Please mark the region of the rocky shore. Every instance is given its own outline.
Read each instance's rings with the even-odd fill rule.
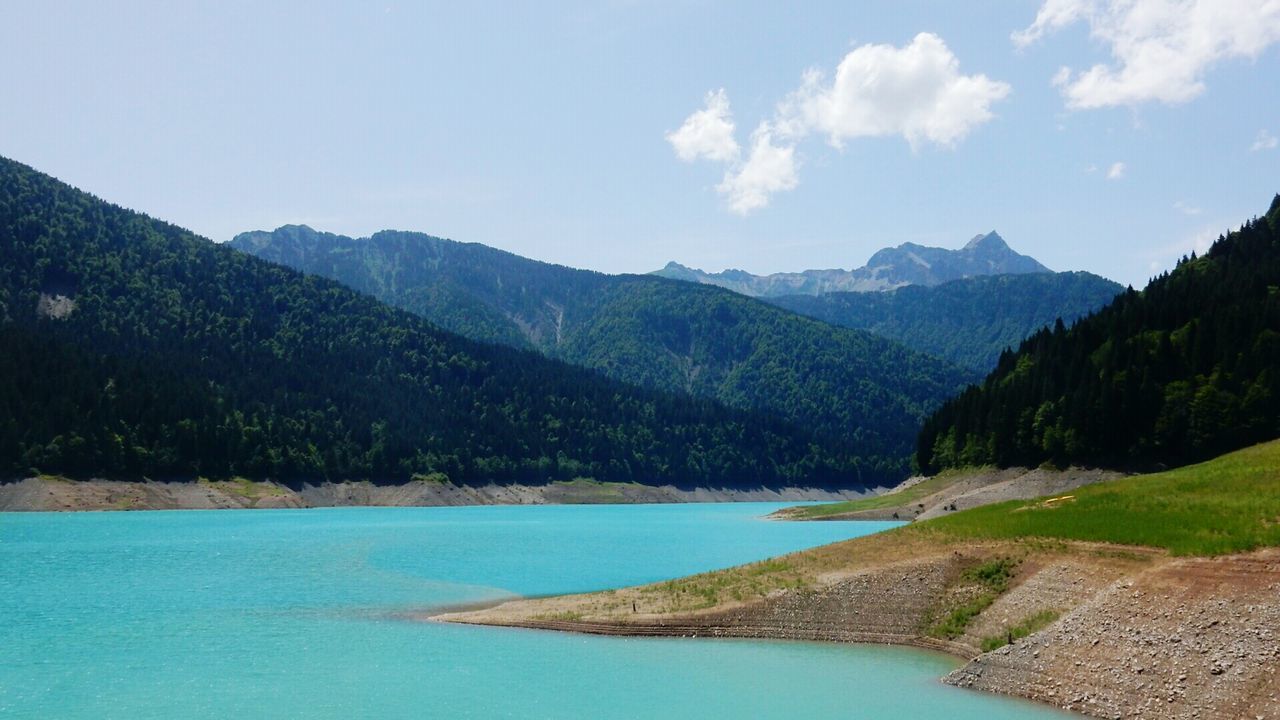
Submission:
[[[716,489],[712,488],[684,489],[669,486],[573,481],[538,486],[508,485],[460,486],[445,482],[415,482],[394,486],[381,486],[366,482],[321,483],[296,489],[274,483],[243,480],[175,482],[146,481],[74,480],[43,476],[0,485],[0,511],[44,511],[286,508],[346,506],[440,506],[517,504],[662,503],[754,501],[775,502],[830,501],[862,497],[858,492],[802,488]]]
[[[1280,709],[1280,552],[1269,550],[1251,554],[1211,559],[1181,559],[1158,563],[1145,572],[1123,578],[1092,594],[1055,624],[1021,642],[977,657],[944,679],[953,685],[1025,696],[1105,718],[1278,718]]]
[[[435,616],[432,620],[606,634],[762,638],[906,644],[946,651],[969,662],[943,679],[953,685],[1033,699],[1090,716],[1108,718],[1280,718],[1280,550],[1211,559],[1172,558],[1161,551],[1082,543],[1027,544],[1014,542],[944,543],[923,538],[893,540],[872,536],[727,571],[653,585],[585,595],[514,601],[492,608]],[[937,634],[938,623],[975,597],[969,570],[995,558],[1010,558],[1017,566],[1009,586],[953,637]],[[1035,617],[1058,618],[1030,636],[1016,638],[1014,630]]]

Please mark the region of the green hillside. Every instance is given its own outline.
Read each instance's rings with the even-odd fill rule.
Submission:
[[[612,276],[533,261],[485,246],[453,242],[421,234],[385,231],[357,240],[291,225],[270,233],[244,233],[232,245],[263,258],[335,279],[471,338],[537,349],[548,356],[600,371],[613,378],[651,388],[711,398],[737,408],[765,411],[813,431],[825,445],[860,458],[865,478],[899,480],[906,477],[913,442],[921,419],[976,375],[863,331],[834,327],[722,289],[646,276]]]
[[[769,298],[768,302],[832,324],[866,330],[978,372],[989,372],[1005,349],[1018,346],[1024,338],[1062,318],[1067,324],[1104,306],[1125,289],[1117,283],[1086,272],[1047,272],[973,277],[933,286],[911,285],[884,292],[842,292],[813,295],[791,295]]]
[[[912,526],[913,530],[941,532],[955,537],[996,539],[1015,538],[1042,538],[1089,541],[1161,547],[1180,555],[1218,555],[1280,545],[1280,441],[1272,441],[1179,469],[1086,486],[1058,498],[1010,502],[974,508]]]
[[[243,476],[291,481],[368,478],[378,482],[408,482],[415,474],[444,473],[457,482],[544,481],[588,476],[597,480],[743,487],[797,483],[857,487],[861,468],[848,454],[821,444],[812,432],[765,415],[727,408],[713,401],[641,389],[528,352],[473,342],[323,278],[305,275],[194,236],[188,231],[103,202],[18,163],[0,160],[0,477],[45,472],[83,476],[179,478]]]
[[[1184,464],[1280,436],[1280,199],[1278,195],[1267,215],[1218,240],[1203,257],[1184,258],[1173,271],[1153,280],[1142,292],[1127,291],[1101,311],[1067,328],[1062,322],[1027,339],[1016,352],[1005,353],[985,382],[960,394],[927,420],[918,439],[917,461],[925,472],[964,464],[1033,465],[1044,463],[1147,467]]]

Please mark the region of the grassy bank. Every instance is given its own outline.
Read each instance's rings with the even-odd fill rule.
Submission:
[[[877,535],[802,552],[782,558],[642,587],[637,591],[658,601],[649,605],[656,612],[690,611],[767,595],[770,591],[816,585],[824,573],[848,570],[872,559],[905,557],[966,541],[1014,541],[1011,547],[1037,551],[1052,548],[1056,541],[1080,541],[1161,548],[1173,554],[1209,556],[1247,551],[1268,546],[1280,546],[1280,444],[1279,440],[1227,454],[1207,462],[1170,471],[1084,486],[1064,496],[994,504],[908,525]],[[839,508],[873,509],[901,505],[908,493],[918,498],[938,491],[958,479],[954,473],[929,479],[898,493],[848,502],[797,508],[804,510]],[[1002,589],[988,588],[982,594],[999,595]]]
[[[1280,441],[1273,441],[1225,455],[1207,462],[1169,471],[1083,487],[1065,496],[1029,501],[1014,501],[976,508],[921,523],[910,530],[970,539],[998,539],[1043,538],[1102,542],[1163,548],[1176,555],[1219,555],[1280,545]]]
[[[786,515],[787,519],[802,520],[817,519],[857,512],[907,506],[940,491],[945,489],[965,475],[975,470],[971,468],[962,470],[949,470],[929,478],[902,490],[857,500],[789,508]]]

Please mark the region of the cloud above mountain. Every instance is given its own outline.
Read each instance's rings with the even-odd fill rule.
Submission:
[[[768,123],[762,123],[752,134],[751,151],[746,161],[736,168],[726,172],[724,179],[717,187],[718,191],[726,196],[729,207],[733,212],[744,215],[768,205],[769,199],[773,193],[792,190],[799,184],[798,171],[794,145],[775,145],[773,129]]]
[[[679,159],[690,162],[702,158],[726,164],[724,179],[716,188],[725,197],[730,211],[743,215],[767,206],[773,194],[794,189],[799,183],[796,147],[810,135],[824,135],[831,146],[842,149],[847,141],[861,138],[902,136],[915,150],[928,143],[948,149],[994,116],[990,106],[1008,96],[1012,87],[981,74],[961,75],[958,58],[937,34],[919,33],[904,47],[872,43],[855,48],[842,58],[830,80],[817,67],[804,72],[800,86],[778,102],[773,118],[761,121],[751,135],[749,153],[742,159],[725,89],[708,93],[704,108],[689,115],[679,129],[665,135]]]
[[[691,162],[701,159],[724,162],[733,162],[739,157],[740,149],[735,137],[735,127],[727,94],[723,88],[707,94],[704,108],[691,114],[678,129],[667,134],[666,138],[682,161]]]
[[[1010,85],[980,75],[961,75],[958,60],[939,36],[922,32],[901,49],[890,45],[864,45],[844,56],[829,84],[818,69],[806,72],[801,88],[781,103],[779,128],[789,135],[801,137],[811,132],[824,133],[832,145],[840,148],[847,139],[902,135],[914,148],[925,141],[949,147],[992,117],[991,105],[1011,93]]]

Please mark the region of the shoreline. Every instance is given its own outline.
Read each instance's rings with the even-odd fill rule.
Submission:
[[[1205,718],[1210,717],[1280,718],[1280,549],[1214,558],[1174,557],[1154,549],[1073,542],[1034,546],[1008,541],[948,543],[926,537],[885,537],[882,533],[731,569],[652,585],[578,595],[513,600],[482,609],[431,614],[423,620],[627,637],[737,638],[901,645],[949,654],[964,663],[941,680],[953,686],[1020,697],[1093,717]],[[1017,569],[1009,586],[952,638],[929,636],[927,626],[974,594],[965,570],[999,557],[1017,557]],[[754,596],[735,599],[732,594],[781,564],[810,569],[777,579],[778,588],[760,584]],[[985,651],[983,644],[1012,633],[1026,618],[1052,611],[1054,619],[1035,631]],[[709,604],[696,598],[710,587],[730,588]]]
[[[450,483],[422,482],[383,486],[365,482],[304,484],[299,490],[272,482],[240,480],[174,482],[146,480],[74,480],[44,476],[0,484],[0,512],[47,511],[59,512],[206,509],[270,509],[363,506],[392,507],[424,507],[486,505],[618,504],[725,502],[800,502],[860,499],[883,490],[839,491],[796,487],[744,489],[693,488],[585,481],[555,482],[544,485],[499,485],[461,486]]]

